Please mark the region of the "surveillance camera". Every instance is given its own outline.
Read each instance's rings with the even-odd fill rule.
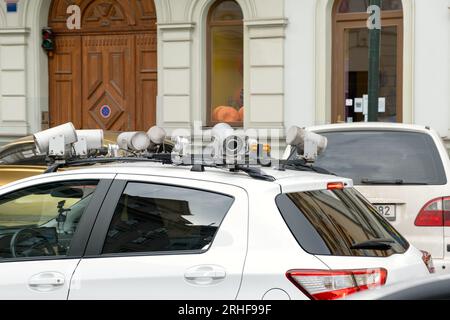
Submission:
[[[117,142],[120,148],[127,150],[135,151],[140,152],[147,150],[151,143],[149,136],[144,132],[126,132],[119,135],[117,139]]]
[[[326,137],[320,135],[295,126],[294,126],[289,129],[287,133],[286,140],[287,144],[296,148],[299,155],[302,155],[306,160],[311,161],[315,161],[318,155],[324,152],[327,147],[328,141]]]
[[[152,143],[156,145],[162,145],[164,142],[166,138],[167,134],[165,130],[164,129],[157,126],[153,126],[147,133]]]
[[[104,133],[103,130],[77,130],[78,141],[74,145],[76,155],[80,156],[84,156],[88,155],[89,151],[94,150],[100,150],[103,146]]]
[[[34,140],[37,147],[40,152],[45,154],[54,155],[64,155],[67,147],[74,143],[78,140],[77,134],[73,124],[71,123],[67,123],[35,134],[34,135]]]

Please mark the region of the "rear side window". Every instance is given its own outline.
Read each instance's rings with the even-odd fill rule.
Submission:
[[[326,169],[340,176],[352,178],[356,185],[369,184],[412,184],[445,185],[447,181],[445,172],[441,158],[434,141],[431,136],[422,133],[390,131],[351,131],[347,132],[332,132],[320,133],[328,138],[328,148],[316,161],[316,165]]]
[[[308,253],[318,255],[382,257],[404,252],[408,249],[409,245],[405,239],[365,201],[363,197],[354,189],[330,190],[282,194],[277,197],[276,202],[283,217],[301,247]],[[354,245],[379,239],[388,240],[392,248],[385,251],[380,250],[352,249]]]
[[[139,183],[129,183],[122,195],[113,217],[103,250],[103,254],[134,253],[169,252],[182,251],[206,251],[210,246],[225,216],[234,202],[234,198],[225,195],[192,189],[171,186]]]
[[[46,156],[39,153],[34,143],[27,143],[25,144],[21,144],[5,148],[0,152],[0,164],[15,165],[29,165],[46,166]]]

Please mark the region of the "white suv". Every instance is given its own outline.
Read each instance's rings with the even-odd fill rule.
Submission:
[[[426,277],[429,273],[421,252],[409,244],[352,186],[351,180],[316,173],[291,170],[262,169],[261,174],[232,173],[219,169],[208,169],[204,172],[195,172],[186,167],[165,166],[161,164],[132,162],[43,175],[16,182],[0,189],[0,299],[249,299],[334,299],[377,286]]]
[[[417,248],[428,251],[433,258],[437,273],[450,273],[450,164],[446,149],[439,135],[433,130],[425,126],[379,123],[357,123],[319,126],[306,129],[329,138],[326,151],[316,159],[316,164],[340,176],[352,178],[357,189],[374,204],[381,214]]]

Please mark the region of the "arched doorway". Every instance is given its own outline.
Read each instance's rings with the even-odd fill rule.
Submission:
[[[49,56],[50,114],[50,125],[54,126],[71,120],[77,128],[101,128],[107,130],[145,130],[156,123],[157,69],[157,48],[156,15],[154,2],[149,0],[53,0],[50,10],[49,23],[55,34],[55,52]],[[67,16],[67,7],[72,4],[80,5],[82,15],[81,30],[68,30],[66,24]]]

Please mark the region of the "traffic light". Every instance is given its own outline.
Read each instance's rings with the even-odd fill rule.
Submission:
[[[48,52],[56,50],[55,49],[54,34],[51,28],[44,28],[42,31],[42,37],[43,39],[42,44],[42,48],[46,51]]]

